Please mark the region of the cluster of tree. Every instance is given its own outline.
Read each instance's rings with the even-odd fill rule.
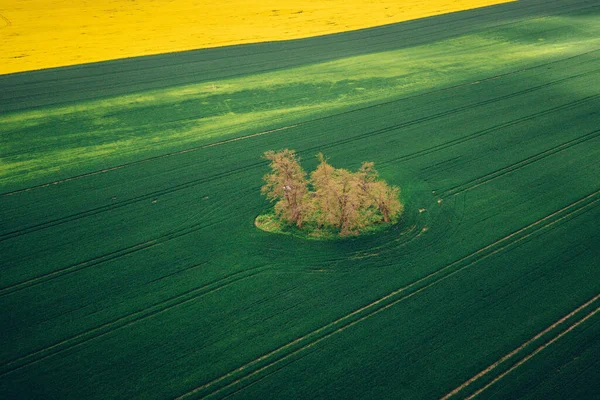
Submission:
[[[380,180],[372,162],[364,162],[357,172],[332,167],[322,154],[318,154],[319,164],[309,177],[300,165],[298,157],[294,150],[285,149],[279,152],[267,151],[263,156],[270,161],[271,172],[264,176],[265,183],[261,191],[270,201],[275,202],[274,208],[277,217],[284,222],[295,225],[302,230],[306,222],[319,228],[338,230],[340,235],[358,234],[364,228],[382,222],[394,221],[404,209],[399,199],[400,189]]]

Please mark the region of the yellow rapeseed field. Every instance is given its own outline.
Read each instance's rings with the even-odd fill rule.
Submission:
[[[512,0],[434,0],[427,2],[411,0],[224,0],[218,1],[194,0],[4,0],[0,4],[0,74],[62,66],[145,55],[246,43],[302,38],[376,26],[507,2]]]

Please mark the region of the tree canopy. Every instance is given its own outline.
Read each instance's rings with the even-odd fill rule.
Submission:
[[[307,224],[311,229],[335,231],[341,236],[356,235],[365,229],[377,224],[395,222],[404,209],[399,199],[400,189],[381,180],[372,162],[363,162],[359,170],[355,172],[331,166],[322,154],[318,154],[319,164],[307,180],[307,174],[300,165],[299,158],[294,150],[285,149],[278,152],[268,151],[263,155],[270,163],[271,171],[264,176],[264,184],[261,190],[268,200],[275,203],[274,210],[276,218],[285,223],[303,229]]]

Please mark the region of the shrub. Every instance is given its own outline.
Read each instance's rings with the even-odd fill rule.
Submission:
[[[261,190],[271,202],[275,202],[274,208],[276,217],[287,223],[294,224],[302,230],[305,222],[318,230],[335,230],[342,236],[359,234],[364,229],[383,222],[388,223],[395,221],[404,209],[399,199],[400,189],[380,180],[372,162],[364,162],[359,170],[354,173],[345,169],[336,169],[330,165],[322,154],[317,154],[320,162],[307,181],[306,173],[299,164],[299,159],[293,150],[285,149],[279,152],[267,151],[264,157],[270,161],[271,172],[264,176],[265,183]]]

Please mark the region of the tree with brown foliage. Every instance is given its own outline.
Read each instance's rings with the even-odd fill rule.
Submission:
[[[384,222],[389,222],[403,211],[403,206],[399,200],[400,188],[394,186],[390,186],[385,182],[378,179],[379,175],[374,167],[374,163],[370,162],[364,162],[356,174],[356,178],[359,180],[359,184],[364,200],[365,207],[375,206],[381,214]]]
[[[299,163],[299,159],[294,150],[285,149],[278,152],[268,151],[263,155],[269,161],[272,172],[264,176],[265,183],[260,190],[270,201],[275,202],[275,211],[278,217],[287,222],[294,223],[301,229],[306,216],[304,211],[306,198],[308,193],[308,186],[305,172]]]
[[[355,174],[345,169],[336,169],[334,172],[334,179],[336,191],[336,197],[339,210],[339,220],[337,225],[340,229],[340,235],[344,236],[352,234],[358,234],[360,228],[364,227],[366,221],[363,214],[364,205],[358,185],[358,181]]]
[[[363,202],[356,175],[346,169],[337,169],[329,165],[322,154],[317,154],[321,164],[311,173],[310,180],[313,189],[312,196],[312,204],[313,216],[319,227],[333,227],[340,230],[340,235],[345,235],[357,233],[359,228],[364,226],[364,220],[362,210]]]
[[[399,187],[391,186],[382,181],[376,181],[371,184],[369,194],[373,200],[374,203],[383,217],[383,222],[389,222],[403,211],[403,206],[399,199],[400,189]]]
[[[320,162],[316,169],[310,174],[310,180],[313,190],[311,198],[311,209],[313,216],[319,227],[328,226],[338,226],[340,218],[340,213],[338,201],[338,191],[339,193],[338,182],[334,176],[335,168],[328,164],[323,155],[320,152],[317,156]]]

